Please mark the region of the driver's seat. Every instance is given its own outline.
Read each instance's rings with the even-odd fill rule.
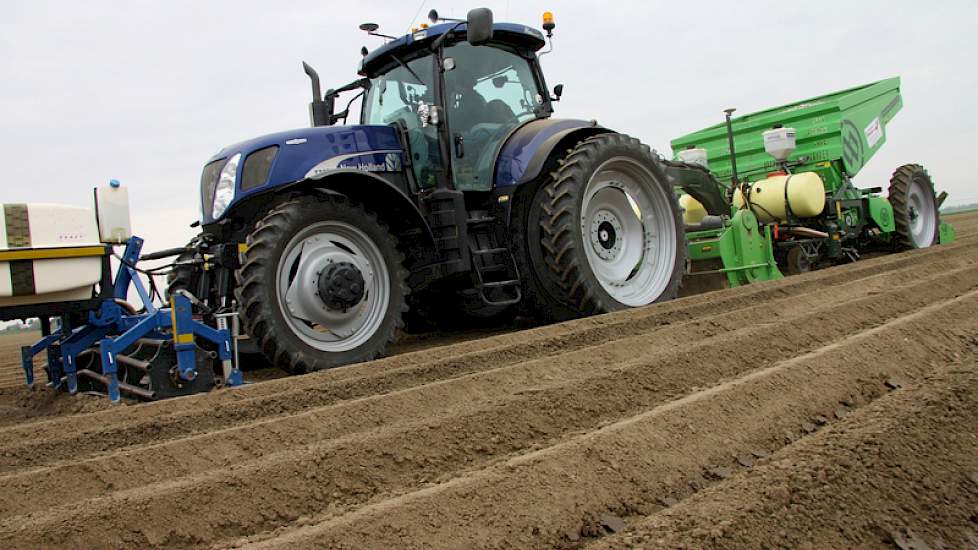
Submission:
[[[499,99],[493,99],[487,103],[486,109],[487,119],[485,122],[498,123],[500,124],[508,122],[516,118],[516,116],[512,109],[503,101]]]

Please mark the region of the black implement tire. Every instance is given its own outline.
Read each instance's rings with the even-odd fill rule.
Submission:
[[[940,216],[932,180],[926,170],[918,164],[906,164],[895,170],[890,180],[888,200],[893,208],[895,227],[895,244],[902,249],[925,248],[937,243],[939,238]]]
[[[686,248],[681,211],[677,196],[654,153],[638,140],[622,134],[601,134],[582,141],[560,160],[556,170],[544,185],[543,215],[540,224],[544,259],[556,285],[551,293],[559,296],[561,301],[580,315],[609,312],[675,298],[685,270]]]
[[[381,356],[403,326],[403,315],[407,310],[407,272],[403,266],[404,258],[394,237],[376,215],[341,195],[300,196],[277,206],[258,222],[249,236],[242,266],[238,273],[238,296],[245,328],[271,363],[290,373],[297,374],[371,360]],[[336,273],[328,268],[313,272],[325,263],[348,266],[355,264],[361,277],[360,301],[349,307],[326,306],[320,295],[322,284],[302,286],[297,278],[300,273]],[[356,327],[346,336],[335,330],[348,320],[355,320],[361,307],[366,309],[364,325]],[[312,309],[295,312],[296,304],[287,305],[288,293],[298,288],[303,290],[294,294],[295,300]],[[324,315],[345,316],[334,320],[321,321]],[[309,245],[314,252],[306,253],[307,242],[322,243]],[[364,265],[369,274],[359,272]],[[308,321],[311,316],[322,322]],[[344,272],[342,281],[349,281]]]

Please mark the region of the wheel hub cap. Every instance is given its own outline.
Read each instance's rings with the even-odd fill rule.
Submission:
[[[338,352],[355,348],[371,337],[383,323],[391,292],[389,276],[382,253],[365,233],[352,225],[337,221],[317,223],[298,233],[285,248],[279,263],[277,285],[280,303],[287,321],[295,334],[308,344],[323,351]]]
[[[915,180],[910,187],[908,194],[908,212],[911,237],[916,246],[921,247],[929,246],[933,241],[937,226],[936,207],[933,201],[933,193],[926,184]]]
[[[362,274],[355,264],[344,261],[331,263],[320,273],[317,286],[320,300],[330,309],[337,310],[345,310],[357,304],[363,299],[365,292],[365,282]]]
[[[591,224],[591,242],[594,252],[601,258],[605,260],[612,260],[621,252],[623,244],[622,235],[622,224],[613,213],[606,210],[602,210],[593,217]]]

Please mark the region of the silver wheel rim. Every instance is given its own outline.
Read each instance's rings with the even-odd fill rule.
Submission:
[[[390,277],[380,249],[363,231],[349,224],[335,221],[327,221],[308,226],[289,241],[279,261],[276,280],[276,292],[283,315],[293,332],[307,344],[321,351],[334,352],[348,351],[362,345],[374,335],[383,323],[390,298]],[[335,262],[348,262],[355,265],[364,279],[364,294],[359,303],[343,311],[328,308],[318,295],[318,276],[326,266]]]
[[[936,210],[934,206],[933,196],[927,184],[923,184],[915,178],[912,182],[908,194],[908,209],[911,237],[916,247],[921,248],[930,246],[933,242],[936,226]]]
[[[635,307],[652,303],[666,291],[672,278],[677,253],[676,246],[677,237],[674,213],[670,207],[673,198],[667,195],[650,171],[640,163],[628,157],[615,157],[604,162],[594,173],[586,186],[581,209],[581,230],[587,259],[592,272],[602,287],[613,299],[627,306]]]

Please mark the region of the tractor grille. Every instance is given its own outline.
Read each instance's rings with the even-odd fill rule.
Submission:
[[[227,159],[219,159],[208,164],[204,167],[201,178],[201,203],[203,213],[208,213],[212,207],[216,185],[222,168]]]

